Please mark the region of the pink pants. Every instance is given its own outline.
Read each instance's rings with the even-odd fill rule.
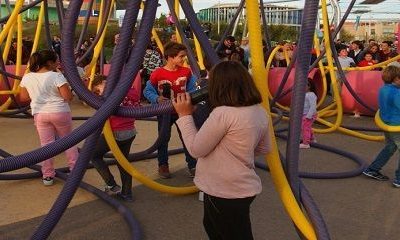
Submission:
[[[305,115],[303,115],[302,122],[302,143],[305,144],[310,144],[311,140],[315,139],[314,138],[314,135],[312,129],[312,125],[315,120],[317,116],[318,115],[314,115],[311,119],[307,119]]]
[[[50,143],[55,141],[56,136],[61,137],[65,136],[71,133],[72,129],[72,118],[70,112],[62,112],[60,113],[39,113],[34,115],[34,120],[35,124],[40,140],[41,146],[44,146]],[[54,160],[55,159],[51,158],[46,160],[41,163],[42,167],[42,172],[43,178],[55,176],[54,164]],[[68,163],[69,169],[72,170],[78,157],[78,149],[75,145],[65,151]]]

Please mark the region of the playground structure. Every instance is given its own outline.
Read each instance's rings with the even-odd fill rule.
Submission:
[[[34,239],[46,239],[61,217],[81,181],[87,166],[91,152],[102,127],[114,156],[121,165],[136,179],[148,187],[163,192],[173,194],[189,194],[197,191],[196,187],[174,187],[162,185],[143,175],[126,160],[116,145],[107,120],[111,113],[138,118],[149,117],[170,112],[173,106],[169,102],[154,106],[148,106],[135,109],[118,107],[126,91],[138,74],[146,46],[152,34],[161,50],[162,44],[152,28],[158,1],[129,1],[126,6],[127,10],[121,30],[121,41],[117,46],[108,73],[105,100],[100,100],[91,93],[82,82],[77,71],[74,55],[75,48],[73,34],[83,0],[75,0],[70,3],[67,12],[61,12],[63,45],[62,50],[62,62],[66,77],[77,95],[89,105],[97,110],[95,114],[69,136],[42,148],[17,156],[9,156],[4,150],[0,164],[0,172],[2,173],[25,167],[38,169],[37,163],[57,154],[85,139],[85,143],[76,166],[69,176],[61,193],[47,216],[32,237]],[[299,151],[298,147],[300,123],[304,98],[306,80],[309,76],[309,67],[311,47],[316,40],[314,35],[318,11],[318,1],[305,1],[303,24],[297,52],[287,68],[270,70],[269,64],[265,67],[262,52],[261,32],[259,14],[249,14],[248,19],[250,46],[252,61],[252,73],[257,86],[266,97],[263,105],[274,118],[270,122],[273,130],[272,123],[288,114],[290,122],[289,127],[290,134],[286,156],[286,170],[282,166],[275,138],[271,136],[275,146],[272,152],[267,155],[265,159],[271,172],[275,185],[287,212],[303,237],[307,239],[330,239],[328,229],[316,205],[300,180],[298,170]],[[340,66],[334,66],[333,59],[337,58],[331,40],[341,27],[339,22],[334,33],[330,37],[327,3],[323,0],[321,2],[324,27],[324,46],[328,64],[325,68],[318,60],[319,73],[312,72],[312,78],[319,83],[319,121],[328,127],[314,130],[321,133],[330,133],[338,130],[347,134],[369,140],[382,140],[382,137],[358,132],[341,126],[344,110],[351,111],[356,107],[365,114],[374,114],[376,110],[376,93],[369,95],[369,101],[348,95],[354,90],[361,89],[362,84],[356,89],[359,79],[376,82],[378,89],[379,72],[371,79],[364,78],[367,74],[360,72],[369,68],[342,69],[358,71],[340,79],[350,79],[344,82],[348,90],[341,91],[336,79],[336,69],[340,75],[344,75]],[[189,1],[167,1],[173,18],[178,19],[176,8],[182,7],[194,33],[197,61],[194,52],[189,51],[188,58],[194,74],[198,76],[203,66],[202,51],[213,64],[219,61],[195,16],[193,9]],[[0,112],[5,115],[26,113],[26,107],[19,106],[18,95],[18,84],[25,69],[18,60],[12,72],[0,63],[2,76],[0,88]],[[14,9],[7,18],[3,30],[0,34],[0,43],[4,43],[3,62],[15,33],[21,47],[23,23],[19,12],[23,10],[23,1],[17,1]],[[90,47],[94,53],[89,69],[90,80],[94,76],[107,29],[107,20],[112,8],[114,0],[102,2],[98,25],[98,32],[93,43]],[[139,11],[143,11],[141,23],[138,30],[138,39],[126,63],[128,47]],[[41,7],[34,44],[32,52],[37,51],[37,44],[46,14],[46,2],[36,1]],[[325,76],[327,71],[332,78],[333,101],[326,107],[322,107],[327,94]],[[129,213],[124,212],[136,240],[141,238],[137,223]],[[259,13],[258,1],[253,0],[243,0],[249,13]],[[353,171],[338,174],[342,177],[356,176],[361,173],[365,163],[359,161],[360,167]],[[153,145],[146,151],[132,154],[129,160],[137,160],[155,150]],[[180,41],[188,45],[178,21],[175,20]],[[278,100],[283,91],[290,91],[291,97],[285,101]],[[23,178],[16,174],[1,174],[0,179]],[[336,178],[337,174],[318,174],[314,177]],[[275,114],[270,112],[270,105],[267,97],[281,109],[278,110],[273,104]],[[324,116],[335,116],[334,123],[327,122]],[[36,177],[41,175],[36,172],[23,177]],[[377,67],[384,67],[388,62],[384,62]],[[18,47],[19,60],[22,49]],[[272,50],[271,56],[280,48]],[[56,173],[63,177],[63,171]],[[108,199],[115,207],[115,201]],[[389,61],[399,60],[399,56]],[[362,74],[361,78],[352,75]],[[273,83],[275,90],[271,93]],[[273,71],[281,71],[280,75]]]

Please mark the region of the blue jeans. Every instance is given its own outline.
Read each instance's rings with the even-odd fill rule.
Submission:
[[[174,124],[178,118],[179,117],[175,114],[171,114],[171,117],[169,122],[167,125],[166,136],[164,136],[163,141],[159,143],[158,150],[158,164],[159,166],[164,165],[168,165],[168,145],[171,135],[171,130],[172,124]],[[177,125],[175,124],[176,125],[179,137],[180,138],[183,145],[185,157],[188,166],[188,170],[196,167],[196,159],[195,159],[191,156],[187,150],[183,141],[181,133]],[[160,135],[161,131],[161,127],[163,120],[165,116],[161,115],[162,116],[157,116],[158,124],[158,132]]]
[[[380,171],[385,164],[386,166],[386,164],[396,151],[396,150],[400,150],[400,133],[398,132],[384,132],[385,138],[385,143],[386,143],[384,147],[377,156],[367,169],[368,170],[376,171]],[[399,159],[398,166],[398,167],[395,173],[397,181],[398,180],[400,180],[400,161]]]
[[[103,158],[106,153],[110,151],[110,149],[107,143],[103,134],[102,134],[96,146],[92,160],[91,160],[94,166],[101,176],[107,185],[111,186],[115,186],[116,184],[115,180]],[[132,176],[128,173],[117,163],[118,168],[120,172],[122,187],[121,194],[128,195],[132,194]],[[131,138],[123,141],[116,141],[121,151],[125,157],[129,156],[131,145],[135,137],[135,136]]]

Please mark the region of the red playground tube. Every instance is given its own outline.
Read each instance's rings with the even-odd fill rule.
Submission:
[[[274,97],[277,91],[285,73],[286,68],[282,67],[274,67],[269,70],[268,79],[268,84],[270,93]],[[290,73],[287,81],[283,89],[282,93],[288,93],[278,99],[277,102],[282,105],[289,107],[291,102],[292,91],[288,91],[293,88],[295,76],[295,69],[293,68]],[[323,89],[322,84],[322,77],[319,69],[315,68],[309,73],[308,78],[312,79],[312,81],[315,85],[317,98],[321,98]]]
[[[376,111],[378,108],[378,97],[379,89],[383,86],[382,75],[382,71],[350,71],[346,73],[346,78],[350,85],[354,91],[363,102],[368,106],[372,108]],[[363,115],[367,115],[371,116],[375,115],[375,112],[372,112],[358,103],[350,93],[344,84],[342,87],[341,97],[343,102],[343,108],[344,112],[351,113],[356,111]]]

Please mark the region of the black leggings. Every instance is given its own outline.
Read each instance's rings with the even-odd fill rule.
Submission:
[[[255,196],[246,198],[234,199],[227,199],[211,196],[205,193],[204,194],[204,213],[203,224],[210,240],[253,240],[249,211],[250,213],[250,205],[255,198]]]
[[[108,186],[112,186],[116,185],[115,180],[106,163],[103,158],[106,153],[110,151],[110,149],[107,143],[103,134],[102,134],[96,146],[92,160],[91,160],[94,166]],[[127,195],[132,194],[132,176],[127,172],[117,163],[118,168],[120,172],[121,181],[122,185],[122,194]],[[129,156],[131,145],[135,137],[134,135],[132,138],[122,141],[116,141],[121,151],[125,157]]]

